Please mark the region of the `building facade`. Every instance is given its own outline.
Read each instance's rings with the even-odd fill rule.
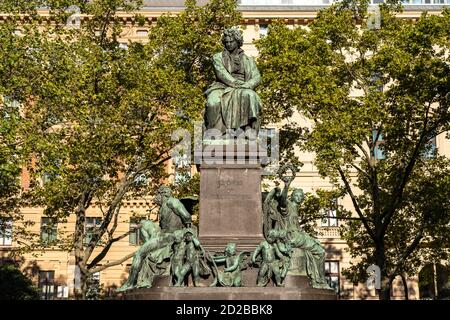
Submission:
[[[243,15],[244,52],[257,58],[258,54],[253,42],[266,34],[268,24],[275,19],[282,19],[290,26],[307,26],[315,17],[318,10],[330,4],[334,0],[239,0],[239,8]],[[23,271],[31,275],[41,291],[43,299],[63,299],[69,297],[77,285],[77,275],[74,256],[69,252],[50,249],[36,256],[29,254],[24,256],[21,266]],[[326,248],[326,275],[342,299],[376,299],[375,291],[367,288],[365,284],[356,285],[346,280],[341,271],[349,265],[351,259],[346,250],[346,243],[340,238],[338,230],[340,221],[331,217],[336,213],[331,211],[330,218],[319,222],[320,230],[320,240]],[[40,234],[43,240],[57,238],[57,231],[69,234],[74,232],[75,218],[71,216],[65,224],[51,225],[49,218],[43,217],[43,208],[22,208],[25,217],[35,222],[33,231]],[[316,188],[331,189],[331,184],[320,177],[314,165],[313,154],[300,154],[300,160],[305,164],[292,186],[301,188],[306,192],[314,192]],[[106,296],[112,296],[115,289],[123,284],[127,277],[131,259],[120,264],[106,269],[95,276],[102,286]],[[450,6],[450,0],[404,0],[404,12],[398,18],[416,20],[425,10],[438,15],[444,6]],[[142,14],[151,22],[156,21],[160,15],[167,12],[176,13],[184,9],[184,0],[145,0]],[[133,229],[136,224],[132,217],[135,213],[146,214],[148,207],[148,199],[138,199],[124,203],[119,219],[119,225],[116,232],[121,234]],[[107,263],[118,260],[138,249],[140,236],[138,230],[114,244],[102,263]],[[148,27],[137,27],[131,15],[120,14],[125,27],[120,40],[124,47],[130,41],[145,42],[148,34]],[[88,210],[85,228],[90,231],[97,226],[101,218],[100,209],[93,206]],[[0,257],[7,258],[16,245],[4,234],[0,239]],[[450,157],[450,141],[440,134],[435,141],[435,147],[440,154]],[[418,277],[408,279],[409,299],[419,299]],[[404,297],[403,286],[400,279],[396,279],[391,297],[400,299]],[[345,198],[340,204],[349,209],[353,208],[350,199]],[[26,187],[29,182],[28,174],[24,171],[21,182]],[[167,170],[176,174],[174,163],[168,162]],[[373,5],[382,2],[381,0],[372,0]],[[152,213],[148,217],[155,220],[156,216]],[[200,0],[198,4],[205,4],[207,0]],[[275,128],[281,124],[274,124]],[[41,13],[46,14],[44,9]]]

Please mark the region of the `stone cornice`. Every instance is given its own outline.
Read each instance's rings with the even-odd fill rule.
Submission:
[[[286,23],[295,24],[306,24],[312,21],[316,16],[318,10],[327,7],[318,5],[310,6],[280,5],[245,5],[237,8],[242,12],[243,18],[242,24],[252,24],[267,23],[276,19],[283,19]],[[405,5],[403,12],[398,14],[398,17],[404,19],[410,19],[414,20],[420,17],[425,10],[431,14],[440,14],[443,8],[448,8],[450,5]],[[142,10],[135,12],[145,17],[149,24],[157,20],[158,17],[165,13],[177,14],[184,10],[184,6],[144,6]],[[125,23],[129,22],[133,23],[135,20],[133,13],[119,12],[116,16]],[[46,22],[51,19],[48,11],[42,9],[37,12]],[[7,19],[8,15],[0,13],[0,21]],[[22,14],[23,22],[31,18]],[[81,15],[81,19],[88,19],[87,15]]]

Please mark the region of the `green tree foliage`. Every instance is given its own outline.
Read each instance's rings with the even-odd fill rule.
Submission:
[[[85,297],[88,279],[91,274],[129,259],[131,255],[117,261],[97,267],[113,244],[128,234],[117,235],[116,231],[123,201],[151,195],[165,177],[164,164],[170,157],[170,150],[178,143],[170,138],[175,129],[193,130],[193,121],[201,119],[205,101],[203,93],[213,77],[211,56],[220,49],[220,38],[222,29],[236,24],[241,20],[234,1],[211,0],[208,5],[200,7],[192,0],[186,2],[187,9],[178,15],[163,15],[153,27],[139,13],[134,16],[136,23],[149,28],[148,43],[128,43],[127,50],[121,46],[118,39],[123,31],[123,22],[116,17],[119,10],[136,13],[143,1],[137,0],[97,0],[93,1],[36,1],[49,7],[54,24],[42,23],[33,34],[33,41],[22,47],[33,67],[22,70],[28,90],[24,97],[22,109],[23,115],[21,131],[34,179],[29,195],[35,205],[44,206],[46,215],[58,222],[66,222],[70,214],[76,217],[74,234],[62,234],[55,245],[65,250],[73,251],[81,274],[81,297]],[[86,242],[86,211],[94,205],[103,213],[100,224]],[[79,28],[67,28],[66,22],[71,13],[65,9],[70,5],[77,5],[86,17]],[[40,17],[32,13],[34,6],[23,7],[14,6],[14,2],[7,2],[9,11],[22,12],[26,9],[38,22]]]
[[[437,155],[431,148],[430,140],[437,136],[442,138],[450,128],[450,61],[449,57],[450,11],[446,8],[439,17],[424,13],[416,22],[396,18],[393,4],[380,6],[380,27],[374,27],[363,5],[353,1],[345,1],[343,6],[335,5],[320,11],[317,18],[306,28],[289,29],[279,21],[271,25],[267,36],[256,43],[261,54],[259,62],[263,75],[262,96],[264,100],[266,121],[276,122],[299,113],[312,124],[307,131],[292,119],[292,126],[302,139],[295,139],[293,144],[284,147],[296,147],[315,154],[315,163],[321,176],[328,178],[336,188],[351,199],[356,218],[341,226],[342,237],[347,240],[352,257],[362,259],[346,271],[350,280],[364,282],[367,276],[365,270],[371,264],[377,264],[382,270],[382,289],[378,291],[380,298],[389,299],[390,285],[396,275],[417,273],[419,266],[430,259],[448,259],[450,210],[450,159]],[[340,217],[352,218],[345,214]]]
[[[34,235],[26,229],[32,224],[25,220],[19,209],[21,203],[20,194],[21,190],[20,179],[21,170],[24,163],[24,140],[20,135],[22,121],[21,104],[30,96],[31,86],[27,72],[33,73],[36,69],[33,62],[28,55],[29,49],[34,40],[33,24],[19,29],[17,25],[17,17],[12,16],[9,20],[0,23],[0,231],[6,234],[12,224],[15,232],[6,236],[12,236],[14,241],[24,241],[29,244]],[[22,249],[31,248],[28,244],[20,248]]]
[[[11,265],[0,265],[0,300],[39,300],[39,292],[37,288],[33,286],[32,281],[23,274],[20,270],[15,267]]]

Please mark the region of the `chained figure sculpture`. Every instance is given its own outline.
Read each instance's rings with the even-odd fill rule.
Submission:
[[[128,279],[124,285],[116,290],[120,292],[137,287],[151,287],[154,275],[160,275],[165,271],[165,267],[162,265],[166,259],[169,259],[172,253],[171,248],[172,244],[175,239],[173,233],[164,233],[157,224],[149,220],[145,220],[141,221],[141,232],[144,238],[144,243],[136,252],[133,259]]]
[[[178,199],[172,196],[172,191],[167,185],[162,185],[158,190],[155,200],[155,203],[160,206],[159,212],[160,224],[161,229],[165,232],[173,232],[177,230],[181,229],[185,227],[191,227],[192,221],[191,215],[186,209],[182,202]]]

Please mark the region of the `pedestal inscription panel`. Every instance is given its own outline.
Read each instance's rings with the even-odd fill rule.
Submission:
[[[208,249],[222,251],[227,243],[234,242],[238,245],[238,250],[253,250],[259,242],[263,240],[262,227],[261,178],[261,164],[213,164],[213,165],[201,165],[200,208],[199,238],[203,246]]]

